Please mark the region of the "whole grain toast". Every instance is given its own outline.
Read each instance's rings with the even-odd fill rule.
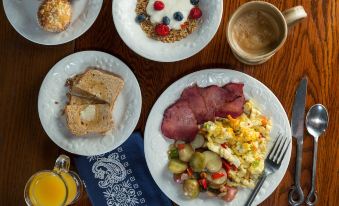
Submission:
[[[90,133],[99,133],[103,134],[112,129],[114,125],[110,108],[109,104],[87,104],[83,105],[66,105],[65,110],[65,114],[67,122],[67,125],[71,133],[77,136],[81,136]]]
[[[78,96],[69,94],[67,95],[69,100],[68,103],[70,105],[78,105],[95,104],[105,104],[105,102],[101,101],[96,100],[98,99],[88,98],[90,97]]]
[[[113,108],[115,101],[118,96],[124,85],[124,81],[119,77],[113,74],[107,72],[100,69],[93,68],[89,68],[86,72],[80,75],[75,76],[72,81],[70,90],[72,95],[76,95],[83,96],[91,98],[95,98],[100,101],[103,101],[109,104]]]

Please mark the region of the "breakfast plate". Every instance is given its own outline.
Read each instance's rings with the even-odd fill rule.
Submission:
[[[199,6],[202,12],[202,16],[196,30],[185,38],[179,41],[172,43],[164,43],[148,37],[139,24],[135,20],[137,15],[135,11],[136,10],[137,0],[114,0],[112,7],[113,18],[115,26],[120,36],[130,49],[131,49],[138,54],[148,59],[160,62],[172,62],[182,60],[191,57],[200,51],[211,41],[218,29],[222,18],[223,8],[223,0],[218,0],[211,1],[201,0]]]
[[[205,206],[226,205],[233,206],[244,205],[251,192],[251,189],[240,189],[232,202],[226,202],[218,198],[213,198],[209,197],[204,193],[200,195],[195,199],[188,199],[183,195],[182,186],[174,182],[172,174],[167,170],[168,156],[167,152],[170,144],[173,144],[174,140],[168,139],[162,134],[161,127],[165,110],[177,100],[184,89],[188,87],[196,84],[201,87],[206,87],[211,85],[222,86],[228,83],[244,83],[243,93],[246,99],[252,100],[258,109],[267,117],[272,120],[271,139],[267,145],[269,151],[279,133],[291,140],[291,131],[287,115],[283,107],[275,95],[263,84],[259,81],[243,73],[226,69],[208,69],[192,73],[180,79],[167,88],[158,99],[154,105],[150,113],[146,124],[144,138],[145,144],[145,155],[148,167],[153,178],[161,190],[173,201],[179,205],[196,206]],[[254,205],[260,204],[263,201],[275,190],[283,178],[288,166],[291,154],[291,143],[284,158],[280,168],[277,172],[268,177],[264,183],[254,202]]]
[[[38,110],[41,123],[47,134],[53,142],[66,151],[76,154],[89,156],[102,154],[110,151],[121,145],[130,135],[133,131],[139,119],[141,108],[141,104],[142,100],[140,88],[137,80],[132,71],[119,59],[106,53],[95,51],[83,51],[68,56],[58,62],[48,73],[42,83],[39,94],[38,103]],[[120,76],[124,81],[124,86],[116,100],[114,108],[112,112],[115,126],[112,130],[104,135],[89,134],[82,137],[77,137],[71,134],[67,127],[64,112],[64,108],[68,101],[66,94],[69,89],[64,85],[67,80],[77,74],[84,72],[89,67],[97,67]]]
[[[37,12],[40,5],[43,1],[33,0],[3,0],[3,4],[6,15],[9,21],[16,31],[24,37],[29,40],[36,43],[46,45],[56,45],[65,43],[73,40],[80,36],[90,28],[99,14],[103,1],[104,0],[81,0],[71,1],[72,8],[72,17],[71,22],[69,26],[65,31],[58,33],[54,33],[48,32],[43,30],[38,23],[37,18]]]

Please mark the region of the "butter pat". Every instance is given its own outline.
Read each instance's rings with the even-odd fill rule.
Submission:
[[[94,120],[96,115],[96,109],[95,105],[90,105],[88,106],[84,109],[84,110],[80,112],[80,117],[82,121],[88,121],[86,122]]]

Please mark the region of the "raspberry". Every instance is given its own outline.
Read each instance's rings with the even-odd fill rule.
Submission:
[[[157,26],[156,24],[155,30],[156,34],[160,36],[167,36],[170,32],[170,28],[166,25],[162,24],[158,24]]]
[[[193,19],[197,19],[201,17],[202,15],[202,11],[197,7],[193,8],[192,8],[190,12],[190,17]]]
[[[153,6],[155,10],[161,11],[160,10],[164,9],[165,6],[163,2],[161,1],[155,1]]]

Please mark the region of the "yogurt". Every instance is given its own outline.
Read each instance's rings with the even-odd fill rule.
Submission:
[[[150,20],[152,24],[158,24],[162,23],[162,19],[166,16],[170,18],[170,24],[167,26],[172,29],[179,30],[181,29],[181,25],[186,22],[191,10],[195,6],[190,3],[190,0],[161,0],[164,4],[165,5],[164,9],[160,10],[161,11],[154,10],[154,2],[158,0],[149,0],[149,2],[146,9],[147,14],[150,16]],[[183,15],[183,19],[180,21],[175,20],[173,16],[175,12],[181,12]]]

